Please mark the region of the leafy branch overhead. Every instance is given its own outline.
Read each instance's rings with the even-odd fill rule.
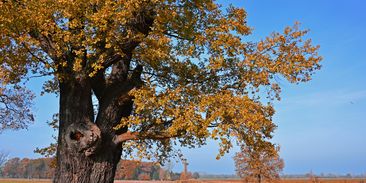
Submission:
[[[2,83],[0,93],[0,110],[7,107],[2,96],[9,96],[8,86],[19,85],[31,76],[53,74],[55,79],[45,83],[45,90],[51,92],[70,91],[76,97],[80,94],[69,87],[89,88],[79,95],[95,95],[98,106],[80,111],[87,115],[91,124],[84,127],[94,129],[96,139],[105,134],[112,134],[114,144],[123,144],[126,152],[136,147],[141,155],[145,155],[148,149],[155,148],[160,155],[173,150],[172,145],[176,143],[190,147],[204,145],[207,139],[214,139],[221,142],[219,157],[231,148],[233,138],[250,145],[259,140],[265,141],[271,138],[276,125],[271,121],[274,111],[271,101],[280,99],[281,88],[275,78],[283,78],[292,83],[309,81],[316,70],[320,69],[318,51],[319,46],[312,46],[311,41],[303,38],[309,31],[300,29],[298,23],[291,27],[286,27],[282,33],[274,33],[260,41],[248,41],[248,37],[253,30],[246,22],[246,12],[241,8],[232,7],[224,8],[211,0],[190,1],[186,0],[145,0],[141,1],[129,0],[120,1],[108,0],[77,0],[73,1],[57,0],[0,0],[0,76],[7,76]],[[21,104],[14,104],[14,111],[24,111],[17,115],[32,121],[28,100]],[[31,101],[32,97],[25,88],[11,91],[24,96]],[[7,122],[5,126],[10,126],[16,123],[22,127],[24,123],[13,119]],[[61,120],[66,128],[62,133],[71,132],[66,127],[75,122]],[[87,146],[98,144],[91,141]],[[83,104],[92,106],[92,101]]]

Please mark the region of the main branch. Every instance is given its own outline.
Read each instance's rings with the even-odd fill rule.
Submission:
[[[177,134],[172,135],[167,133],[154,133],[150,132],[146,133],[134,132],[128,131],[128,132],[115,136],[114,141],[115,144],[119,144],[130,140],[142,140],[146,139],[157,140],[164,140],[179,137],[179,135]]]

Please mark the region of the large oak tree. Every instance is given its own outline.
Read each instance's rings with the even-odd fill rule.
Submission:
[[[308,31],[299,29],[298,25],[288,27],[281,33],[274,33],[262,40],[256,41],[248,39],[253,29],[246,24],[246,12],[241,8],[220,6],[212,0],[0,0],[0,79],[1,83],[0,96],[0,117],[2,128],[22,128],[34,120],[29,107],[33,96],[23,83],[29,78],[41,76],[54,76],[44,84],[45,91],[59,93],[59,129],[57,153],[57,169],[54,182],[86,183],[101,182],[112,182],[117,164],[123,151],[129,154],[136,153],[140,156],[152,156],[162,159],[171,155],[176,144],[181,146],[194,147],[206,144],[207,139],[219,140],[220,144],[219,156],[223,155],[232,145],[233,139],[250,145],[255,142],[268,140],[275,126],[271,118],[274,113],[271,101],[279,99],[280,87],[276,79],[285,79],[293,83],[308,81],[315,70],[320,68],[319,62],[322,58],[317,55],[318,46],[313,46],[310,41],[302,38]]]

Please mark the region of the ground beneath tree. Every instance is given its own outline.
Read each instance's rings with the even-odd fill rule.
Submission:
[[[328,179],[320,178],[316,180],[315,179],[311,179],[307,178],[309,179],[288,179],[282,180],[278,183],[366,183],[366,178],[362,179],[358,178],[340,179],[342,178],[337,179],[337,178]],[[242,181],[238,180],[200,180],[178,181],[149,181],[129,180],[116,180],[115,183],[242,183]],[[53,182],[51,180],[39,179],[0,179],[0,183],[49,183]]]

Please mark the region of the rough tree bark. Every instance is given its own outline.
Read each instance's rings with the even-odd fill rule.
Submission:
[[[132,100],[128,97],[127,92],[133,85],[126,81],[125,87],[117,87],[109,93],[107,92],[102,96],[98,96],[100,104],[98,111],[98,116],[94,120],[94,115],[92,101],[92,82],[88,79],[65,81],[60,84],[60,121],[58,145],[57,158],[57,168],[54,181],[56,183],[62,183],[66,182],[75,183],[106,183],[113,182],[116,168],[121,156],[121,144],[114,141],[116,135],[126,132],[126,130],[114,131],[113,126],[118,123],[121,117],[130,115],[132,108]]]
[[[136,134],[127,133],[127,127],[116,130],[113,129],[120,121],[122,117],[126,117],[131,114],[133,102],[128,92],[134,88],[141,86],[141,78],[142,66],[138,65],[131,71],[130,65],[133,50],[138,46],[140,42],[131,40],[126,43],[122,43],[119,45],[124,52],[123,56],[111,53],[110,58],[104,62],[104,69],[111,67],[112,69],[111,73],[106,77],[105,70],[100,70],[92,79],[88,75],[88,69],[81,73],[73,72],[72,68],[60,69],[60,72],[69,76],[60,82],[60,107],[59,114],[60,119],[57,154],[57,166],[54,181],[56,183],[112,183],[114,179],[116,168],[121,156],[122,150],[121,143],[127,140],[131,140],[136,139]],[[154,18],[154,14],[148,6],[147,9],[136,14],[136,18],[131,21],[130,25],[133,31],[140,32],[147,36],[153,23]],[[96,96],[99,106],[95,115],[92,102],[92,93]]]

